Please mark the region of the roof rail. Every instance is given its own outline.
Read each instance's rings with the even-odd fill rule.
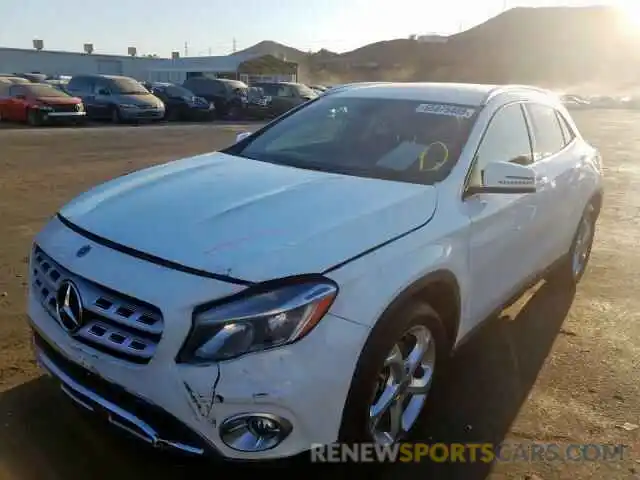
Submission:
[[[498,86],[491,90],[483,102],[483,105],[485,105],[491,100],[497,96],[505,93],[524,90],[547,94],[551,92],[546,89],[538,87],[527,85],[513,84],[509,85]]]

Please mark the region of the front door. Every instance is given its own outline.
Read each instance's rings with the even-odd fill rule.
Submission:
[[[463,206],[471,222],[469,241],[470,293],[467,307],[470,314],[471,327],[483,320],[497,309],[522,287],[535,267],[535,255],[538,239],[532,236],[539,214],[536,194],[482,193],[469,196],[464,199]],[[490,122],[476,154],[468,182],[468,186],[481,186],[483,182],[482,173],[488,163],[505,161],[526,164],[533,163],[531,143],[522,105],[516,103],[500,108]]]

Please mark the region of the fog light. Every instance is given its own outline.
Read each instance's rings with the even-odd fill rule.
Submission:
[[[225,445],[235,450],[246,452],[257,452],[271,449],[275,447],[279,444],[288,436],[292,429],[291,423],[285,419],[272,414],[240,414],[225,420],[220,427],[220,436]]]

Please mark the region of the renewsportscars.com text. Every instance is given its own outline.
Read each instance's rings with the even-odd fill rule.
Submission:
[[[310,452],[312,462],[327,463],[335,463],[356,462],[360,463],[401,462],[419,462],[428,461],[440,463],[450,463],[535,462],[609,462],[622,461],[630,456],[630,447],[622,444],[576,444],[540,443],[503,443],[499,444],[483,443],[454,443],[450,444],[440,443],[404,443],[391,446],[383,446],[375,444],[347,444],[313,445]]]

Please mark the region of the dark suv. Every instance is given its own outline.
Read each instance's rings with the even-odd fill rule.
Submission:
[[[116,124],[125,121],[162,120],[166,111],[163,102],[152,94],[141,84],[132,78],[120,76],[94,75],[78,75],[72,77],[66,88],[71,95],[81,98],[84,104],[89,118],[96,119],[109,119]]]
[[[194,93],[182,86],[169,83],[155,82],[146,82],[142,84],[165,104],[165,119],[170,120],[208,120],[212,119],[215,113],[215,108],[213,104],[205,99],[194,95]]]
[[[236,119],[244,116],[247,105],[247,94],[248,86],[243,82],[235,80],[214,78],[202,76],[188,78],[183,84],[184,87],[192,92],[197,96],[201,97],[214,104],[217,115],[223,118],[232,118]]]
[[[317,93],[307,86],[302,84],[289,82],[256,82],[251,85],[262,88],[266,97],[271,99],[271,109],[275,115],[279,115],[305,102],[318,97]]]

